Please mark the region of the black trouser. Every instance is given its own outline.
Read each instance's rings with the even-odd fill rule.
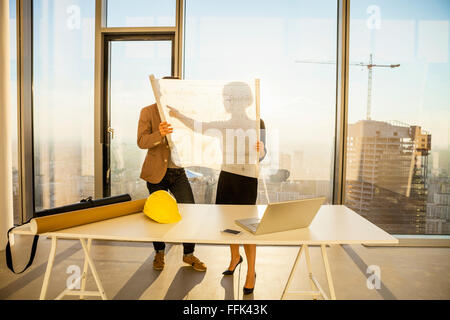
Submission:
[[[161,190],[170,191],[173,195],[178,203],[194,203],[194,198],[193,193],[185,172],[183,168],[178,169],[172,168],[168,168],[166,173],[160,183],[154,184],[147,182],[147,187],[150,194],[156,191]],[[191,243],[183,243],[183,250],[184,254],[189,254],[194,252],[195,244]],[[153,242],[154,250],[165,250],[165,242]]]
[[[240,175],[231,173],[225,171],[221,171],[218,182],[216,198],[216,204],[225,204],[248,205],[255,205],[257,198],[257,194],[258,180],[255,178]]]

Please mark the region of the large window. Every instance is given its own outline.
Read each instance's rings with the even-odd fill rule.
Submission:
[[[107,27],[154,27],[175,26],[176,0],[107,0]]]
[[[425,1],[417,0],[400,1],[363,0],[351,2],[349,97],[349,113],[347,163],[346,205],[387,231],[396,234],[450,234],[449,114],[450,110],[450,89],[449,34],[450,3],[445,0]]]
[[[184,11],[184,44],[178,47],[176,29],[176,1],[148,0],[106,0],[106,26],[111,44],[108,58],[104,66],[109,73],[107,93],[111,130],[116,129],[111,145],[111,166],[105,169],[111,176],[112,194],[128,192],[137,198],[148,194],[138,174],[144,153],[133,149],[137,113],[141,107],[153,102],[148,74],[168,75],[170,69],[179,66],[175,49],[183,47],[183,74],[185,79],[220,80],[261,79],[261,118],[265,121],[268,153],[262,164],[263,168],[259,183],[258,203],[284,201],[324,195],[331,204],[336,112],[337,0],[264,1],[250,0],[242,1],[186,0]],[[391,234],[450,234],[450,175],[449,156],[450,64],[448,58],[450,34],[450,3],[445,0],[360,0],[351,2],[349,91],[346,162],[345,204]],[[33,68],[35,210],[72,203],[94,194],[94,24],[96,0],[33,0]],[[197,203],[214,203],[218,172],[195,166],[188,173]],[[169,27],[172,43],[145,43],[128,33],[117,39],[114,27]],[[11,5],[12,66],[15,62],[15,0],[9,0]],[[15,192],[17,187],[17,142],[13,142]],[[138,34],[150,42],[155,34],[142,34],[142,28]],[[15,81],[16,68],[12,68],[11,80]],[[16,106],[16,94],[12,94],[14,110]]]
[[[10,121],[11,125],[12,149],[12,168],[13,190],[14,224],[21,224],[20,207],[19,176],[18,173],[18,158],[17,119],[17,50],[16,15],[16,0],[9,0],[9,12],[10,22],[9,26],[10,34],[10,77],[11,117]]]
[[[109,65],[110,74],[109,83],[109,102],[110,126],[115,131],[110,143],[111,161],[110,167],[111,177],[111,195],[115,195],[127,193],[134,199],[144,198],[149,195],[144,180],[140,178],[141,168],[145,158],[146,150],[142,150],[137,147],[137,126],[141,109],[155,102],[149,79],[149,74],[154,74],[158,79],[171,74],[172,60],[172,39],[150,39],[145,40],[125,41],[109,41],[109,50],[110,54]]]
[[[335,60],[336,55],[337,13],[337,2],[329,0],[315,1],[230,1],[186,0],[185,46],[185,79],[200,79],[247,80],[259,78],[261,82],[261,116],[266,126],[268,155],[262,164],[270,201],[277,202],[315,196],[324,196],[331,202],[331,185],[335,112],[336,80],[336,68],[334,64],[322,64],[310,62]],[[197,202],[214,202],[217,174],[201,168],[193,168],[197,172],[202,173],[201,177],[192,178],[192,183]],[[258,202],[263,203],[267,201],[264,185],[260,180]]]
[[[34,0],[33,11],[34,107],[34,161],[35,183],[35,203],[36,211],[46,208],[77,202],[81,199],[94,194],[94,156],[93,152],[94,108],[94,29],[95,1],[79,0]]]

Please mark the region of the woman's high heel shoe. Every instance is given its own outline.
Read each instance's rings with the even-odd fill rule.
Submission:
[[[236,265],[233,270],[230,270],[228,269],[221,274],[225,275],[233,275],[235,270],[236,270],[236,268],[239,264],[243,262],[243,260],[242,256],[240,256],[240,260],[239,261]]]
[[[252,294],[254,290],[254,286],[253,288],[249,288],[243,287],[243,294],[246,295]],[[255,274],[255,283],[256,281],[256,272]]]

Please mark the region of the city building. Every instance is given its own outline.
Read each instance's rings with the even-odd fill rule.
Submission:
[[[439,177],[433,177],[428,180],[428,199],[426,211],[426,233],[433,234],[445,234],[450,233],[450,178],[443,176]]]
[[[422,234],[426,231],[428,155],[431,149],[431,135],[424,131],[419,126],[411,126],[395,121],[387,122],[368,120],[361,120],[354,124],[350,124],[348,128],[347,149],[347,166],[346,205],[390,233],[401,234]]]

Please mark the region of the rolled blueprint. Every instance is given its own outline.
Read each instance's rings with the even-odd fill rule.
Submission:
[[[35,234],[40,234],[64,229],[109,219],[135,213],[142,212],[146,199],[137,200],[124,202],[103,206],[80,210],[43,217],[33,218],[30,222],[31,231]]]

